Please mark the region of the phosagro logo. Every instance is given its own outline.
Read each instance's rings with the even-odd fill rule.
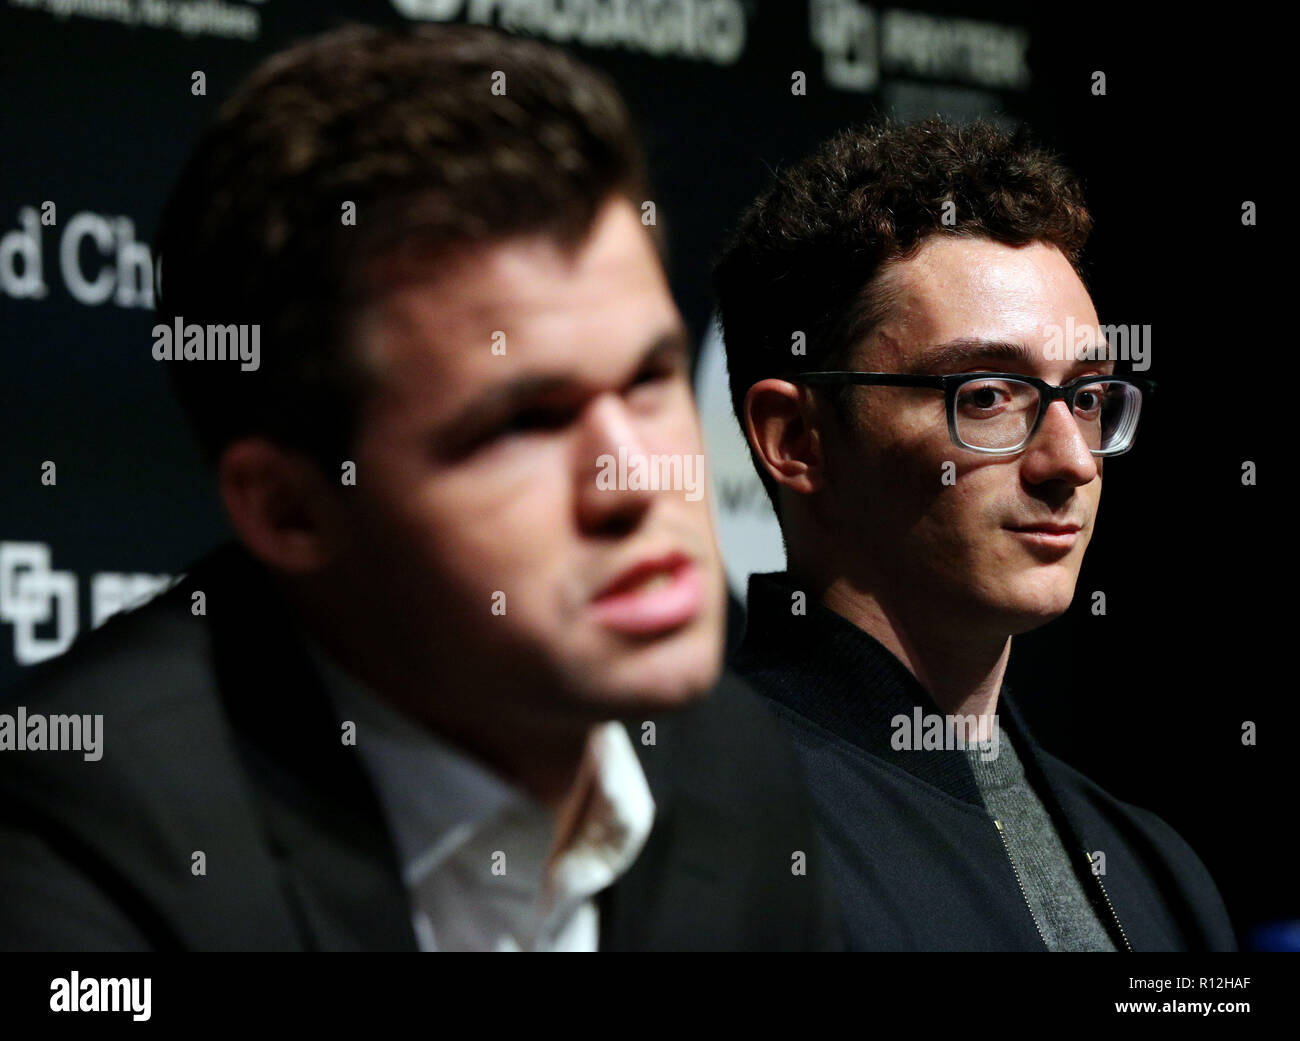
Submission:
[[[408,20],[447,22],[463,17],[471,24],[494,25],[506,31],[545,37],[560,43],[574,43],[589,47],[620,47],[657,56],[710,61],[723,66],[735,63],[743,54],[747,33],[747,14],[740,0],[571,0],[565,4],[546,0],[391,0],[393,7]]]
[[[51,981],[50,1009],[55,1012],[131,1012],[133,1021],[148,1021],[151,1015],[151,978],[81,978],[79,972],[73,971],[68,978],[60,977]]]

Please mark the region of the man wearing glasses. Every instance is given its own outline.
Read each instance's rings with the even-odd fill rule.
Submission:
[[[782,526],[788,572],[751,577],[747,630],[734,666],[775,704],[801,752],[853,947],[864,949],[1069,951],[1235,949],[1233,930],[1210,875],[1185,842],[1155,815],[1119,801],[1038,746],[1002,686],[1013,636],[1041,625],[1067,610],[1097,515],[1104,460],[1130,450],[1149,382],[1117,374],[1078,264],[1092,222],[1073,174],[1018,134],[933,120],[909,126],[886,123],[840,135],[782,174],[744,215],[715,272],[734,406]],[[1060,351],[1062,329],[1094,331],[1085,349]]]

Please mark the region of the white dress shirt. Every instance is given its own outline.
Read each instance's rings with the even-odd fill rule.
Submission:
[[[369,692],[304,633],[304,639],[341,721],[355,722],[357,750],[376,789],[394,839],[412,907],[412,924],[421,951],[596,951],[600,924],[595,896],[618,879],[639,855],[654,823],[655,804],[624,725],[611,721],[592,728],[573,792],[556,812]],[[568,836],[559,849],[551,850],[561,834]]]

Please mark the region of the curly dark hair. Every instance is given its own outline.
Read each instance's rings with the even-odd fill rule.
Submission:
[[[960,124],[936,118],[906,125],[886,120],[838,133],[808,157],[780,172],[771,186],[745,211],[714,268],[714,285],[726,351],[733,408],[744,429],[744,398],[754,382],[791,373],[842,367],[850,353],[888,313],[889,300],[878,279],[886,265],[915,257],[929,235],[940,234],[988,238],[1012,245],[1040,242],[1056,245],[1083,279],[1080,257],[1092,224],[1078,180],[1055,156],[1032,143],[1023,125],[1011,133],[987,122]],[[755,464],[775,509],[775,488],[755,458]],[[791,353],[794,332],[805,334],[805,355]],[[946,202],[955,204],[956,224],[944,223]]]
[[[638,203],[648,196],[644,158],[626,108],[610,80],[553,47],[477,26],[421,26],[388,31],[354,24],[316,37],[266,59],[226,102],[188,160],[162,214],[156,244],[162,262],[160,319],[261,325],[261,366],[254,371],[215,364],[169,364],[175,387],[210,464],[234,437],[260,433],[335,469],[353,439],[357,410],[369,383],[349,336],[349,317],[365,298],[373,265],[403,249],[439,250],[526,233],[545,233],[570,246],[585,237],[602,202],[617,192]],[[344,203],[356,205],[355,226],[342,222]],[[505,91],[492,90],[503,73]]]

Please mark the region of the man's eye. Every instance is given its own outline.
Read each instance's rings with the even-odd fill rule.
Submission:
[[[1106,395],[1101,387],[1083,389],[1075,396],[1075,412],[1087,416],[1092,416],[1100,412],[1104,404]]]
[[[987,412],[1002,408],[1012,400],[1013,396],[1007,384],[997,381],[984,381],[977,383],[971,382],[960,389],[959,396],[959,405],[973,412]]]
[[[673,364],[662,364],[644,370],[633,379],[625,391],[630,403],[639,403],[644,407],[658,408],[663,398],[686,374],[681,366]]]
[[[571,414],[569,410],[556,407],[538,407],[522,410],[497,429],[498,435],[556,429],[563,426],[569,419]]]
[[[516,437],[560,429],[570,421],[572,414],[571,410],[558,407],[540,407],[526,408],[488,427],[467,446],[468,450],[477,450]]]
[[[662,366],[648,369],[639,374],[633,381],[633,386],[639,386],[666,381],[676,375],[677,369],[671,366]]]

